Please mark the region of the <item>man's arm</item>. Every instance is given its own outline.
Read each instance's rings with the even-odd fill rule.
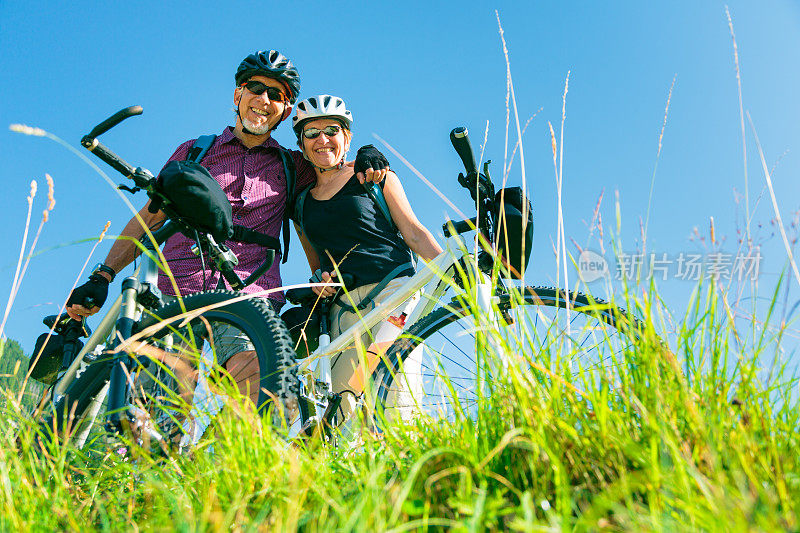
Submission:
[[[101,270],[89,277],[89,281],[78,287],[72,293],[68,301],[66,310],[70,317],[77,320],[83,317],[93,315],[99,311],[106,298],[108,285],[113,277],[108,273]],[[117,274],[128,265],[140,254],[140,250],[132,239],[139,240],[145,233],[142,223],[137,217],[133,217],[126,225],[119,238],[115,241],[103,263]],[[163,212],[151,213],[149,209],[150,201],[139,211],[139,216],[147,227],[152,229],[157,227],[167,218]],[[96,305],[89,309],[80,304],[86,297],[90,297],[95,301]]]
[[[371,145],[366,145],[359,148],[355,160],[345,164],[353,168],[354,172],[361,183],[370,182],[381,183],[390,169],[389,162],[382,153]],[[296,192],[301,191],[311,184],[315,183],[316,177],[313,167],[303,156],[302,152],[295,150],[290,150],[294,159],[297,175]]]
[[[129,239],[118,238],[112,246],[103,264],[108,266],[118,273],[133,261],[141,252],[134,242]],[[152,214],[149,210],[150,200],[138,213],[146,226],[151,230],[160,226],[166,218],[165,214],[161,211]],[[119,237],[128,237],[137,240],[141,239],[145,232],[142,224],[137,217],[133,217],[126,225]],[[110,281],[110,275],[103,273]]]

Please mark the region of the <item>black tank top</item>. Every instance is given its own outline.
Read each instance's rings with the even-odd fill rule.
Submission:
[[[397,230],[393,229],[390,223],[354,175],[330,200],[315,200],[310,192],[305,195],[303,210],[303,227],[305,234],[319,255],[323,271],[334,272],[328,252],[339,266],[340,272],[354,275],[355,283],[353,288],[382,281],[392,270],[412,261],[412,253]],[[414,275],[413,266],[397,275]]]

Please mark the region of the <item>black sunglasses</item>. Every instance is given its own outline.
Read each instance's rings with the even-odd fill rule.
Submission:
[[[266,92],[269,100],[277,102],[286,102],[288,99],[284,93],[279,89],[265,84],[259,81],[251,80],[242,84],[247,90],[256,95],[261,95]]]
[[[303,136],[307,139],[314,139],[318,137],[323,132],[328,138],[332,137],[336,135],[341,131],[341,127],[337,125],[330,125],[326,127],[321,129],[311,127],[303,130]]]

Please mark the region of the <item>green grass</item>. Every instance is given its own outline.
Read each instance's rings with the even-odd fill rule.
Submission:
[[[380,440],[367,436],[363,446],[332,448],[315,442],[304,448],[287,447],[282,438],[249,417],[230,412],[215,423],[214,434],[190,455],[163,460],[138,452],[121,458],[105,440],[97,440],[88,451],[75,450],[67,444],[52,444],[45,453],[31,449],[36,427],[10,395],[0,422],[0,530],[127,529],[227,530],[235,529],[327,531],[478,530],[761,530],[796,529],[800,490],[797,382],[784,366],[765,376],[787,326],[771,328],[769,323],[737,332],[724,312],[720,292],[710,284],[699,287],[685,317],[668,338],[669,349],[658,341],[652,326],[656,317],[655,305],[628,300],[646,313],[643,339],[621,358],[618,383],[598,383],[567,370],[566,358],[551,361],[555,377],[513,365],[479,404],[476,417],[445,422],[421,419],[407,426],[392,426]],[[657,301],[652,290],[646,301]]]

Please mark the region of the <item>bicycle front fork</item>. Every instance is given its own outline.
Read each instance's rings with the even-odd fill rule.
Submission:
[[[107,430],[121,432],[123,415],[127,413],[130,394],[133,386],[131,369],[135,368],[139,364],[138,357],[129,355],[132,347],[124,345],[132,337],[137,311],[137,298],[142,288],[142,284],[134,277],[128,277],[122,283],[122,303],[120,313],[116,325],[116,337],[111,347],[116,350],[122,348],[115,356],[115,362],[111,371],[108,394],[108,413]]]

